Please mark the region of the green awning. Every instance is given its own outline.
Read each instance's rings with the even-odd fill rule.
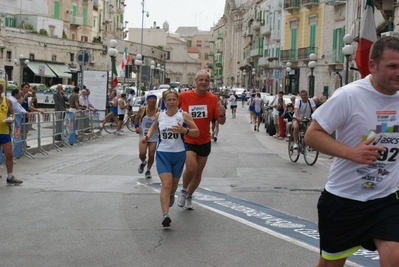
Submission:
[[[64,65],[60,64],[47,63],[47,65],[58,77],[59,78],[64,78],[71,79],[72,77],[72,75],[70,73],[70,72],[69,68]]]
[[[43,62],[31,61],[28,65],[29,69],[36,75],[34,76],[49,77],[56,77],[56,76],[52,70]],[[44,70],[44,74],[41,75],[39,68],[43,70]]]

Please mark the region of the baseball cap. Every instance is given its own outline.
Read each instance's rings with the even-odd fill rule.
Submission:
[[[155,97],[153,98],[157,99],[157,96],[154,94],[148,94],[146,98],[146,100],[147,100],[152,97]]]
[[[288,107],[292,107],[293,106],[292,103],[288,103],[287,106]]]

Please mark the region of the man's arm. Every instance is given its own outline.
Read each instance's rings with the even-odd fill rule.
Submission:
[[[374,163],[380,156],[379,151],[385,151],[385,148],[381,146],[375,146],[371,144],[375,137],[370,138],[365,141],[360,143],[355,147],[351,147],[332,138],[320,125],[315,119],[307,130],[305,136],[305,143],[314,149],[322,153],[352,161],[356,163],[370,165]]]

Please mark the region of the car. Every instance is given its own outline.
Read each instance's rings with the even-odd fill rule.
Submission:
[[[168,84],[161,84],[160,86],[159,84],[158,90],[163,89],[169,89],[170,87],[170,85]]]
[[[236,96],[237,95],[239,100],[241,100],[242,93],[247,90],[244,88],[233,88],[232,90],[236,92]]]
[[[64,92],[68,93],[72,93],[75,86],[73,85],[62,85],[63,89]],[[49,89],[50,92],[55,92],[56,90],[56,86],[57,88],[58,84],[51,86]]]

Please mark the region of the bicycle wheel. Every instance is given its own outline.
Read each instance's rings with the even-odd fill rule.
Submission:
[[[315,164],[318,158],[319,152],[315,150],[309,146],[304,143],[306,142],[303,142],[304,147],[303,150],[304,159],[307,165],[311,166]]]
[[[289,157],[292,162],[297,162],[299,158],[300,153],[299,149],[294,149],[293,147],[294,145],[293,140],[293,136],[289,137],[288,148],[288,153]]]
[[[136,130],[134,124],[134,115],[129,115],[128,120],[127,118],[126,124],[127,128],[132,132],[136,132]]]
[[[116,131],[116,122],[112,121],[114,120],[111,120],[111,119],[107,121],[104,125],[103,130],[108,133],[111,134],[115,133]]]

